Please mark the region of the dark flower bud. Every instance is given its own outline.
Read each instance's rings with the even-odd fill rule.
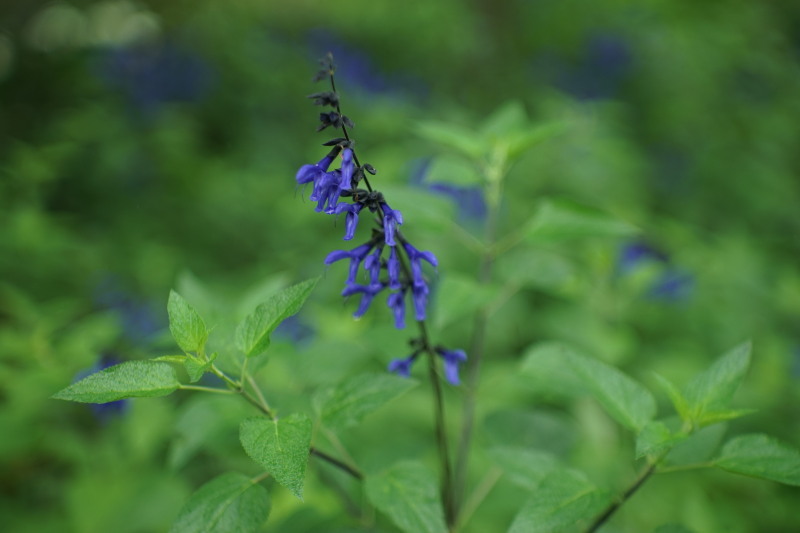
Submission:
[[[323,146],[330,146],[339,145],[344,143],[348,140],[347,139],[343,137],[337,137],[325,143],[323,143]]]
[[[328,105],[333,107],[337,106],[339,101],[337,93],[330,91],[325,92],[321,92],[312,94],[306,97],[314,100],[314,104],[317,105],[324,106]]]
[[[364,171],[365,170],[372,175],[376,175],[377,171],[372,165],[368,164],[364,164],[363,167]]]
[[[321,131],[330,126],[339,129],[342,125],[342,116],[338,113],[334,111],[326,112],[320,113],[319,118],[321,125],[317,129],[317,131]]]

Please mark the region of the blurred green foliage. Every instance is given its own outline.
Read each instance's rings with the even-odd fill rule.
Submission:
[[[327,252],[342,246],[343,222],[316,215],[292,181],[298,166],[321,158],[323,136],[313,136],[316,109],[308,103],[315,58],[330,50],[337,57],[344,112],[354,120],[359,152],[379,170],[376,183],[406,216],[405,230],[418,248],[433,250],[439,258],[439,286],[433,301],[437,337],[454,346],[467,344],[473,311],[494,297],[478,406],[481,423],[471,477],[473,485],[496,463],[482,450],[495,445],[541,448],[585,471],[594,483],[622,488],[634,477],[633,442],[596,403],[525,379],[518,370],[529,345],[543,341],[567,342],[658,389],[654,372],[683,385],[715,356],[751,337],[754,358],[735,405],[757,408],[759,413],[728,423],[727,433],[762,432],[800,444],[800,269],[800,184],[800,7],[796,2],[690,1],[412,1],[403,7],[381,2],[50,1],[7,0],[0,5],[0,510],[4,531],[146,532],[168,530],[191,491],[227,469],[258,473],[238,446],[238,421],[252,413],[235,398],[208,398],[179,393],[167,399],[136,399],[117,414],[50,400],[51,395],[107,357],[126,360],[174,352],[167,326],[166,297],[175,286],[213,326],[234,323],[277,288],[321,274]],[[421,170],[435,157],[450,153],[419,136],[420,123],[435,121],[477,131],[486,116],[514,101],[535,124],[558,124],[559,131],[520,156],[507,179],[499,224],[500,241],[530,221],[543,224],[565,200],[610,213],[640,231],[636,236],[611,228],[592,238],[540,238],[536,234],[498,259],[494,286],[474,287],[478,258],[469,244],[481,234],[481,221],[429,186],[459,167],[439,156],[425,182]],[[338,295],[345,272],[331,267],[291,329],[273,339],[269,364],[258,373],[271,402],[284,412],[311,411],[311,394],[356,372],[382,372],[391,357],[402,357],[407,334],[393,330],[388,309],[354,323]],[[710,471],[667,474],[651,480],[603,531],[640,532],[678,521],[698,532],[800,530],[797,488]],[[422,385],[341,438],[367,472],[401,459],[432,459],[428,390]],[[351,483],[323,464],[311,463],[303,504],[283,489],[272,492],[272,514],[264,531],[391,531],[389,523],[363,524],[350,517],[329,485]],[[503,476],[478,508],[467,531],[505,531],[528,495]],[[448,412],[457,414],[462,392],[450,389]],[[670,404],[664,393],[658,397],[660,413]],[[450,183],[470,185],[462,174]]]

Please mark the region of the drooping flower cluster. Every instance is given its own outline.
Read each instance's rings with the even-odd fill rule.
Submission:
[[[345,241],[354,239],[360,216],[365,208],[376,216],[376,225],[368,241],[350,250],[335,250],[324,259],[326,266],[347,259],[349,263],[349,273],[342,293],[344,297],[360,295],[360,302],[353,316],[358,319],[367,312],[374,299],[381,293],[387,294],[386,301],[394,316],[395,326],[399,329],[405,328],[406,300],[410,295],[416,321],[425,321],[429,292],[429,287],[421,265],[423,261],[434,267],[439,263],[432,252],[418,250],[408,242],[398,229],[404,222],[401,212],[390,207],[382,194],[372,188],[367,175],[376,175],[376,170],[370,164],[361,164],[354,150],[354,143],[350,138],[347,128],[353,128],[353,122],[341,112],[333,78],[334,68],[331,55],[321,61],[322,67],[314,81],[330,78],[332,91],[315,93],[309,96],[318,105],[332,107],[332,111],[320,113],[318,132],[330,127],[341,130],[344,136],[327,141],[324,145],[331,147],[330,152],[317,163],[304,165],[296,172],[297,185],[311,185],[312,189],[309,199],[316,203],[315,211],[333,215],[345,215]],[[458,364],[467,358],[463,351],[449,351],[437,348],[436,352],[444,359],[446,377],[451,383],[458,384]],[[407,366],[399,367],[393,361],[390,370],[407,376],[411,363],[423,349],[419,349],[408,361]],[[337,157],[342,161],[338,168],[330,170]]]

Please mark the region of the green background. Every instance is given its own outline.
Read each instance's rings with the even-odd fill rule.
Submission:
[[[166,300],[173,286],[192,302],[212,327],[250,309],[274,289],[326,273],[298,319],[275,341],[258,381],[281,412],[309,411],[314,390],[360,371],[382,371],[392,358],[407,356],[406,333],[396,331],[382,304],[357,323],[348,318],[356,304],[341,302],[342,264],[325,271],[322,260],[342,243],[343,222],[318,214],[293,181],[297,167],[321,159],[329,133],[314,134],[318,110],[307,99],[318,56],[335,53],[344,113],[354,120],[359,157],[379,169],[373,182],[405,216],[404,232],[415,245],[439,256],[439,287],[433,299],[435,334],[451,347],[466,347],[479,293],[472,284],[479,259],[463,244],[464,234],[481,235],[481,221],[420,182],[421,168],[445,151],[415,134],[421,120],[448,121],[472,130],[509,101],[521,104],[534,124],[558,122],[561,132],[522,155],[508,175],[499,226],[502,237],[529,219],[542,198],[564,199],[599,209],[640,229],[639,235],[528,242],[498,261],[494,289],[508,296],[491,316],[479,401],[479,430],[471,480],[474,486],[492,464],[482,445],[527,445],[555,452],[600,484],[619,491],[634,478],[633,441],[592,401],[532,383],[519,375],[520,361],[530,344],[551,340],[567,342],[624,370],[658,392],[654,371],[682,384],[733,345],[753,339],[753,363],[735,403],[759,411],[727,425],[728,435],[762,431],[799,446],[800,356],[800,127],[800,9],[794,1],[538,1],[282,2],[272,1],[50,2],[7,0],[0,7],[0,513],[5,531],[146,532],[167,530],[192,490],[229,468],[254,475],[259,471],[240,450],[236,427],[252,411],[241,401],[178,393],[168,398],[132,400],[118,413],[48,399],[99,361],[136,359],[177,352],[166,326]],[[701,533],[800,530],[799,489],[711,470],[663,475],[652,480],[602,531],[646,532],[673,520]],[[372,471],[404,457],[435,461],[427,387],[422,386],[373,415],[343,440],[364,468]],[[312,463],[303,504],[279,486],[272,490],[273,512],[263,531],[393,531],[386,518],[354,519],[326,484],[347,482]],[[502,477],[463,531],[505,531],[527,495]],[[456,414],[463,391],[448,388],[449,411]],[[660,414],[667,415],[667,396],[659,392]]]

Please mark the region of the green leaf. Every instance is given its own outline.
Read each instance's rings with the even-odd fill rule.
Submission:
[[[195,533],[201,531],[205,533],[245,533],[258,531],[269,515],[271,505],[269,495],[265,488],[242,474],[231,472],[219,476],[200,487],[191,497],[181,510],[169,533]]]
[[[527,130],[509,134],[504,140],[507,144],[508,156],[514,158],[541,142],[561,134],[566,128],[566,124],[562,122],[552,122],[542,124]]]
[[[320,279],[317,277],[289,287],[279,292],[257,307],[254,312],[247,317],[239,325],[236,332],[237,347],[250,357],[263,353],[268,347],[270,343],[270,335],[282,321],[298,312]]]
[[[478,283],[474,278],[451,273],[446,276],[442,276],[438,292],[437,311],[435,318],[436,329],[439,329],[472,315],[482,307],[488,305],[497,293],[492,287]]]
[[[691,415],[688,402],[681,391],[670,381],[666,378],[658,374],[654,374],[656,379],[667,394],[669,398],[682,420],[687,421],[691,420]]]
[[[681,524],[675,523],[667,523],[669,524],[664,524],[656,528],[653,533],[694,533],[694,531]]]
[[[131,361],[110,367],[83,379],[56,393],[51,398],[86,403],[105,403],[132,397],[155,397],[168,395],[180,387],[174,368],[168,363],[149,361]]]
[[[687,435],[679,433],[675,434],[671,431],[664,422],[658,421],[652,421],[645,425],[637,436],[636,445],[636,459],[646,456],[658,454],[673,447],[679,442],[686,439]]]
[[[564,201],[547,200],[541,203],[529,223],[527,233],[529,238],[537,242],[541,241],[549,242],[583,238],[624,237],[638,233],[637,228],[610,215],[600,210]]]
[[[293,414],[287,417],[274,421],[258,417],[245,419],[240,425],[240,440],[246,453],[269,472],[276,481],[291,491],[296,496],[302,500],[303,488],[312,430],[312,422],[304,414]]]
[[[509,101],[494,111],[486,120],[481,128],[481,132],[485,137],[490,138],[504,137],[505,136],[523,129],[528,125],[528,117],[523,105],[518,101]]]
[[[211,355],[207,361],[196,357],[191,356],[184,358],[184,365],[190,380],[190,382],[194,383],[200,380],[205,373],[209,371],[213,363],[217,356],[216,352]]]
[[[425,182],[430,184],[433,183],[444,183],[461,186],[471,186],[482,185],[484,180],[480,172],[473,164],[461,157],[450,155],[443,155],[435,158],[429,167],[425,175]]]
[[[204,322],[196,310],[177,293],[173,289],[170,293],[168,302],[169,328],[177,344],[186,352],[202,352],[208,337],[208,331]]]
[[[535,489],[542,480],[550,473],[561,468],[559,460],[553,454],[542,451],[503,446],[493,448],[488,451],[488,456],[503,469],[509,481],[521,487],[531,490]]]
[[[338,430],[357,424],[368,414],[417,385],[416,381],[389,374],[366,373],[352,377],[334,387],[325,389],[316,394],[313,401],[315,409],[324,425],[331,429]]]
[[[707,462],[711,459],[718,448],[727,429],[727,424],[718,424],[705,427],[692,433],[688,438],[676,444],[667,456],[665,462],[670,466],[683,466]]]
[[[611,502],[611,496],[607,491],[599,489],[589,482],[582,473],[574,470],[558,470],[547,475],[538,486],[531,497],[519,512],[512,524],[509,533],[550,533],[578,531],[584,529],[588,522],[602,511]]]
[[[472,131],[457,125],[432,121],[418,123],[416,130],[421,137],[439,144],[453,149],[471,159],[478,159],[483,155],[484,149],[483,140],[481,136]]]
[[[640,384],[614,367],[592,358],[568,352],[565,360],[592,395],[600,402],[609,414],[618,422],[626,427],[635,431],[641,430],[654,416],[656,412],[656,401],[650,392]]]
[[[689,410],[689,415],[694,422],[699,425],[707,425],[719,420],[719,413],[725,411],[735,392],[741,383],[748,368],[750,360],[751,344],[747,342],[735,348],[717,360],[709,369],[692,379],[683,391]]]
[[[800,451],[784,444],[775,439],[763,434],[751,434],[737,437],[727,442],[714,462],[716,466],[731,472],[774,481],[795,486],[800,486]]]
[[[383,472],[365,477],[365,490],[368,500],[378,509],[387,514],[400,529],[408,533],[443,533],[447,531],[442,508],[438,493],[437,482],[431,469],[418,462],[409,461],[395,464]]]
[[[151,361],[159,362],[163,362],[183,365],[188,357],[185,355],[164,355],[151,359]]]

